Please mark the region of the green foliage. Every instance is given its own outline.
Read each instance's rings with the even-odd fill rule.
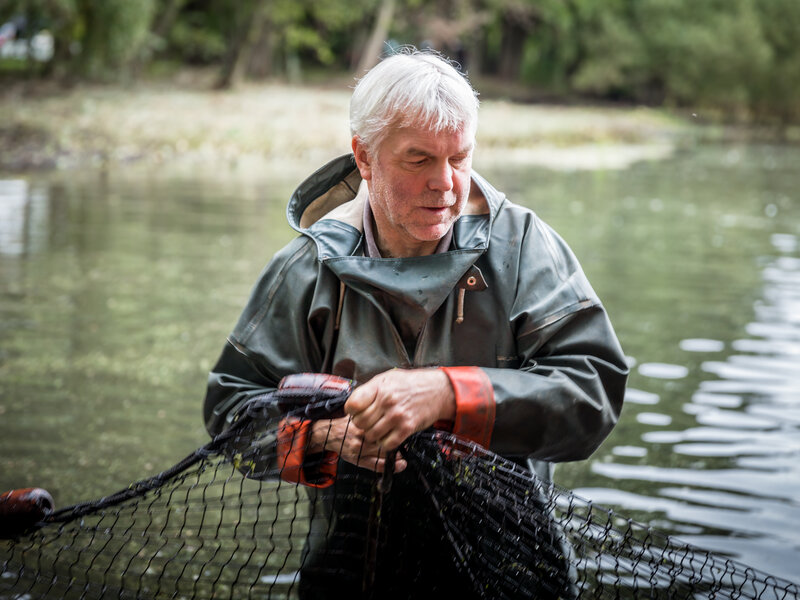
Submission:
[[[533,33],[527,57],[540,64],[528,65],[524,73],[532,83],[552,88],[558,85],[580,93],[652,103],[665,102],[672,105],[711,108],[722,114],[745,118],[773,115],[784,120],[797,119],[800,107],[800,3],[793,0],[611,0],[601,3],[590,0],[565,0],[558,11],[547,1],[540,4],[545,33]]]
[[[0,20],[23,15],[29,26],[26,35],[32,35],[40,29],[48,29],[53,36],[55,46],[52,71],[95,79],[105,79],[121,73],[142,48],[147,37],[154,7],[154,0],[31,0],[27,1],[11,0],[0,9]]]
[[[763,70],[769,68],[772,53],[761,33],[760,23],[754,10],[752,0],[718,0],[699,3],[688,0],[673,0],[669,2],[654,0],[643,0],[637,3],[637,22],[647,49],[649,71],[662,82],[666,99],[679,104],[696,104],[702,106],[716,106],[731,113],[749,106],[754,83]]]
[[[226,41],[221,31],[195,19],[186,18],[176,23],[170,32],[167,41],[167,46],[170,54],[175,55],[185,62],[192,64],[209,64],[220,60],[224,55],[226,48]]]
[[[763,0],[756,5],[763,35],[772,50],[772,64],[770,69],[761,74],[754,104],[756,112],[762,116],[771,115],[785,122],[800,122],[800,3],[795,0]]]
[[[588,23],[589,27],[596,27],[597,34],[585,38],[584,47],[585,57],[571,79],[572,84],[575,90],[601,96],[623,96],[629,94],[631,90],[639,90],[646,86],[649,80],[650,73],[648,68],[645,41],[637,32],[631,29],[621,13],[610,10],[597,15],[593,15]]]
[[[154,10],[154,0],[82,0],[80,4],[81,8],[81,19],[85,27],[85,34],[82,39],[79,65],[82,73],[91,78],[104,78],[111,77],[128,64],[137,54],[147,37]]]
[[[707,109],[704,113],[780,122],[800,122],[800,2],[794,0],[445,0],[396,0],[391,37],[403,43],[418,43],[433,38],[443,49],[463,47],[471,73],[496,76],[554,94],[582,94],[594,97]],[[52,32],[56,46],[51,72],[64,71],[83,77],[104,79],[124,72],[131,62],[162,58],[185,64],[221,64],[240,59],[255,76],[296,75],[303,69],[349,70],[356,64],[376,18],[379,3],[372,0],[7,0],[0,2],[0,22],[21,15]]]
[[[287,55],[303,54],[309,62],[329,66],[338,63],[342,67],[347,67],[347,63],[342,60],[350,50],[353,30],[366,19],[369,19],[377,4],[366,0],[274,0],[271,12],[271,24],[282,42],[277,45],[283,48]]]

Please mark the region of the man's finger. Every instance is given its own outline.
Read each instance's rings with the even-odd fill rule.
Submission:
[[[392,431],[392,432],[380,441],[379,444],[380,447],[383,452],[388,452],[397,449],[401,445],[405,438],[396,431]]]
[[[378,458],[371,456],[372,457],[363,458],[358,461],[358,466],[371,470],[378,472],[383,472],[385,465],[385,458]]]
[[[360,412],[351,416],[353,423],[361,429],[362,431],[367,432],[374,428],[381,419],[382,415],[378,409],[377,403],[374,402]],[[373,435],[370,439],[374,439]]]
[[[369,385],[359,387],[354,390],[346,402],[344,409],[347,414],[353,416],[363,412],[365,410],[374,402],[374,392],[370,390]]]
[[[408,419],[389,415],[384,415],[370,428],[364,430],[364,439],[379,446],[384,452],[395,449],[407,439],[410,435],[414,433],[413,423],[409,422]]]
[[[358,466],[380,473],[384,473],[386,466],[386,458],[380,458],[376,459],[371,456],[369,460],[363,459],[358,462]],[[396,458],[394,466],[394,472],[397,473],[404,471],[407,467],[407,462],[401,458]]]

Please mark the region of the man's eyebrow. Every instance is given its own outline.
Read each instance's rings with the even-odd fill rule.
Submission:
[[[404,151],[404,155],[432,157],[431,153],[419,148],[414,147],[410,147]]]
[[[423,149],[414,147],[410,147],[402,153],[408,156],[416,156],[433,157],[433,154]],[[453,156],[461,155],[465,155],[472,151],[474,147],[474,144],[469,144],[453,154]]]

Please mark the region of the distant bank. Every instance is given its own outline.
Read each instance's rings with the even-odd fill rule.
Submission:
[[[179,160],[208,165],[313,159],[345,152],[349,149],[348,106],[350,92],[347,82],[315,86],[279,84],[244,85],[232,91],[214,91],[179,78],[175,84],[143,83],[132,86],[80,86],[67,90],[38,90],[35,94],[11,89],[0,95],[0,172],[15,173],[33,170],[90,168],[144,161],[155,165]],[[638,160],[651,160],[670,155],[675,148],[701,140],[730,138],[732,131],[704,123],[703,115],[674,116],[663,110],[635,107],[549,105],[483,98],[476,163],[522,163],[558,169],[622,168]]]

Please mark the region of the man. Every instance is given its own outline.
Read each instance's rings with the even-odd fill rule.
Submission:
[[[324,521],[310,538],[300,589],[309,597],[326,597],[324,589],[343,581],[335,556],[342,556],[349,539],[337,532],[360,527],[361,520],[344,521],[362,510],[341,504],[345,487],[350,490],[384,470],[387,451],[395,449],[411,434],[436,425],[528,466],[547,480],[554,462],[588,458],[608,434],[620,413],[627,371],[623,355],[604,310],[567,245],[532,212],[515,205],[471,169],[479,105],[473,88],[450,64],[432,53],[409,52],[386,58],[358,82],[351,101],[352,153],[322,167],[296,189],[287,209],[288,219],[300,236],[276,254],[263,273],[210,378],[204,413],[210,434],[220,433],[247,400],[277,386],[282,377],[297,372],[333,373],[359,382],[339,419],[291,424],[293,437],[303,440],[282,477],[307,485]],[[400,473],[407,465],[400,459],[394,469]]]

